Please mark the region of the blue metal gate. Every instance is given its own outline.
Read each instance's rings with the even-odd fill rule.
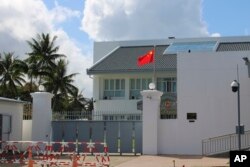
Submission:
[[[52,136],[53,141],[59,141],[72,142],[77,141],[81,142],[82,141],[87,142],[85,141],[98,142],[106,142],[108,146],[110,153],[120,153],[118,154],[127,153],[131,153],[135,154],[142,153],[142,121],[81,121],[75,120],[73,121],[52,121],[53,138]],[[82,151],[81,149],[78,151]]]

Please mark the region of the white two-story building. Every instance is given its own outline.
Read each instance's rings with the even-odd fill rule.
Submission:
[[[153,49],[156,44],[155,53],[155,66],[157,85],[157,89],[167,93],[164,95],[169,97],[173,103],[171,103],[171,107],[168,105],[170,113],[166,116],[170,118],[176,118],[176,91],[177,87],[176,80],[176,54],[164,56],[164,52],[172,40],[159,40],[155,41],[151,41],[134,41],[112,42],[96,42],[94,45],[94,64],[91,68],[87,70],[87,73],[93,77],[94,86],[93,91],[93,97],[95,101],[95,112],[104,114],[104,119],[111,120],[141,120],[141,98],[140,92],[143,90],[148,89],[148,85],[154,80],[153,64],[149,64],[141,67],[136,66],[138,57]]]
[[[141,108],[142,98],[140,94],[142,90],[148,89],[148,84],[155,79],[156,89],[164,93],[161,99],[161,103],[158,124],[158,153],[163,154],[203,154],[206,145],[200,143],[205,139],[235,133],[235,128],[238,123],[237,94],[232,92],[230,85],[233,80],[238,80],[240,84],[240,102],[241,124],[245,124],[245,131],[250,133],[250,80],[249,76],[250,68],[249,64],[250,54],[250,36],[244,36],[240,37],[216,37],[194,38],[179,39],[171,38],[160,40],[120,41],[104,42],[94,42],[94,65],[86,71],[93,79],[93,88],[94,108],[95,112],[102,114],[102,118],[108,120],[141,120]],[[137,66],[137,61],[138,57],[143,55],[155,47],[155,74],[154,71],[154,62],[143,66]],[[246,145],[249,139],[243,139]],[[235,139],[233,142],[237,143]]]
[[[188,53],[189,55],[196,54],[225,54],[235,52],[250,51],[250,37],[227,37],[211,38],[207,38],[197,38],[179,39],[171,38],[164,40],[152,40],[130,41],[94,42],[94,64],[91,68],[87,70],[87,74],[93,77],[93,97],[95,101],[95,112],[105,115],[104,119],[113,120],[123,120],[140,119],[141,107],[141,97],[140,92],[143,90],[148,89],[148,85],[153,81],[155,76],[156,89],[164,92],[161,105],[161,119],[175,119],[178,117],[177,106],[177,85],[178,81],[177,72],[177,58],[178,54]],[[155,64],[151,63],[143,66],[137,66],[137,60],[139,56],[143,55],[154,48],[155,45]],[[200,62],[201,65],[206,62]]]

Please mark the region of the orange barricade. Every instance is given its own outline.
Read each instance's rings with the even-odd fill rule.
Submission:
[[[110,160],[108,152],[108,148],[106,143],[98,142],[48,142],[38,141],[40,142],[34,141],[1,141],[1,146],[2,148],[0,152],[0,167],[2,163],[3,164],[17,164],[28,165],[28,167],[33,167],[33,164],[38,164],[42,166],[60,166],[77,167],[88,166],[95,167],[110,166]]]

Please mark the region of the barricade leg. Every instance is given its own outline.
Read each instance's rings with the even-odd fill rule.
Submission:
[[[29,157],[28,163],[28,167],[33,167],[32,153],[32,151],[30,147],[29,152],[28,159]]]
[[[72,163],[72,167],[78,167],[78,164],[77,159],[75,153],[73,154]]]

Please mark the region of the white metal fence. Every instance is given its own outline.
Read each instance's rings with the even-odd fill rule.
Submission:
[[[82,111],[60,111],[56,112],[53,112],[53,120],[93,120],[112,121],[138,121],[142,120],[142,112],[140,111],[134,112],[116,111],[94,111],[90,112]]]
[[[111,121],[141,121],[142,119],[142,111],[133,111],[129,112],[123,111],[94,111],[90,112],[84,111],[54,111],[56,112],[52,112],[52,119],[55,120],[81,120],[85,121],[90,120]],[[23,120],[32,120],[32,112],[28,112],[30,113],[25,113],[23,117]]]
[[[217,154],[224,153],[228,152],[232,150],[237,150],[238,148],[238,134],[230,134],[228,135],[220,136],[212,138],[202,140],[202,151],[203,155],[212,155]],[[241,135],[241,139],[242,149],[245,149],[250,148],[250,131],[246,131],[245,134]]]

